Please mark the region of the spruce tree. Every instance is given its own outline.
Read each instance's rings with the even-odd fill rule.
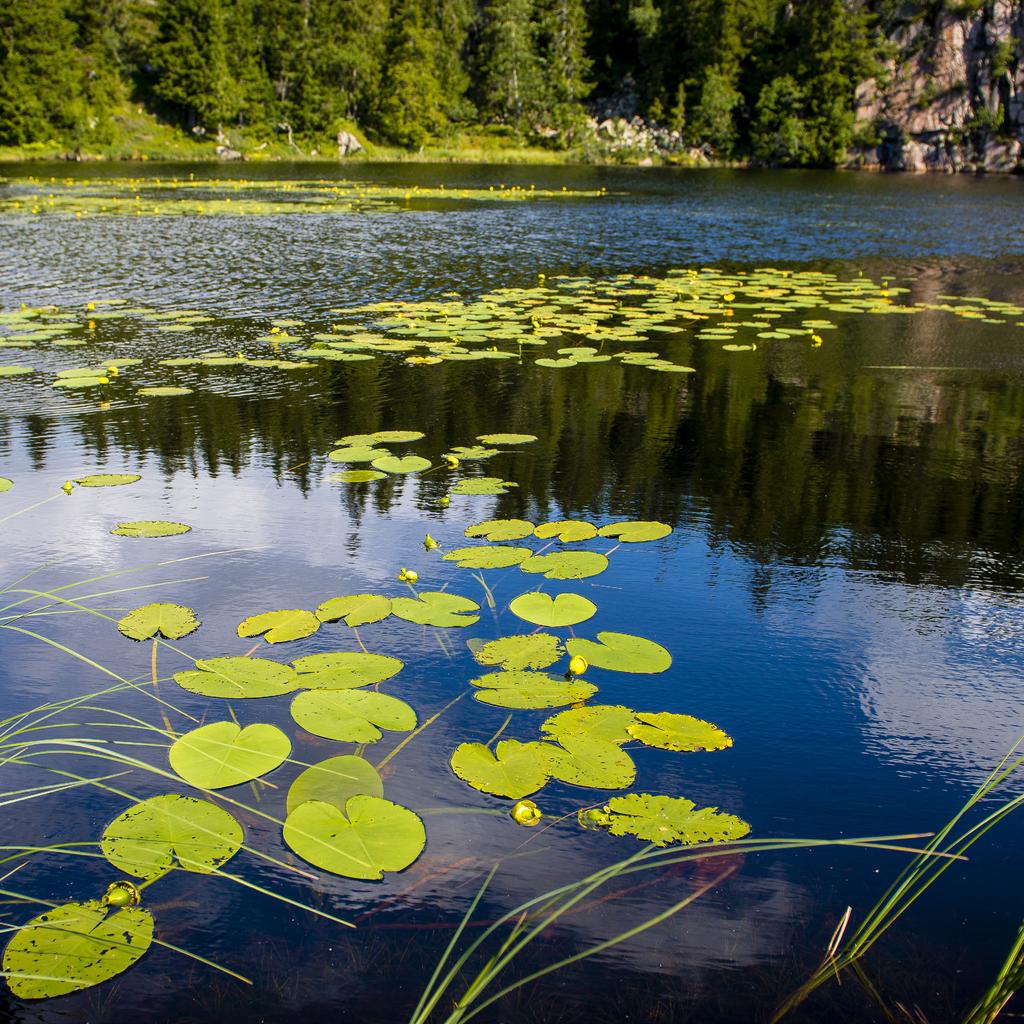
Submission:
[[[541,13],[541,26],[544,38],[544,61],[548,99],[547,116],[563,142],[569,142],[586,117],[582,102],[589,93],[592,87],[589,77],[591,63],[586,51],[588,28],[583,0],[546,0]]]
[[[477,70],[481,112],[486,116],[513,126],[518,133],[523,131],[545,107],[547,98],[538,49],[538,25],[535,20],[535,0],[490,0],[483,13],[484,22]]]

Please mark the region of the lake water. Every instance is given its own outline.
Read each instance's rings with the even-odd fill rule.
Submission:
[[[307,321],[286,329],[306,339],[364,304],[460,301],[572,279],[669,280],[671,270],[714,268],[741,281],[758,267],[876,282],[906,304],[945,305],[954,295],[1024,306],[1024,180],[763,172],[353,165],[329,175],[395,190],[535,187],[569,195],[524,200],[417,198],[363,213],[179,216],[0,214],[0,312],[53,304],[73,312],[84,344],[0,348],[0,361],[46,372],[0,379],[0,475],[15,482],[0,498],[3,581],[42,591],[103,577],[65,593],[114,619],[151,600],[191,606],[204,625],[178,645],[194,659],[253,653],[283,662],[311,653],[366,648],[406,662],[383,690],[411,703],[422,722],[448,707],[382,769],[386,797],[423,817],[427,847],[413,866],[369,883],[310,869],[281,840],[286,793],[300,767],[286,763],[259,785],[226,790],[247,845],[225,868],[249,883],[357,924],[351,930],[228,880],[176,870],[144,893],[161,939],[244,974],[248,985],[156,945],[129,972],[94,989],[35,1003],[0,993],[0,1021],[112,1021],[405,1021],[488,870],[501,862],[475,918],[487,923],[530,898],[639,851],[637,840],[579,829],[574,813],[615,793],[552,781],[535,796],[549,828],[522,829],[507,815],[512,801],[471,789],[448,766],[459,743],[491,740],[511,713],[467,695],[480,671],[468,643],[532,630],[505,607],[538,582],[515,567],[483,570],[495,607],[474,575],[422,547],[428,530],[445,551],[465,545],[464,528],[494,518],[663,521],[668,538],[618,547],[603,575],[544,587],[586,595],[599,609],[576,633],[623,632],[655,640],[673,655],[663,674],[588,673],[597,703],[691,715],[717,724],[735,740],[728,750],[687,754],[631,744],[638,792],[684,797],[746,819],[754,837],[842,838],[933,832],[949,819],[1024,731],[1024,313],[963,317],[939,308],[892,316],[808,308],[835,328],[762,341],[736,352],[686,329],[627,343],[696,371],[659,373],[621,360],[550,369],[533,361],[582,340],[573,335],[514,359],[410,364],[401,351],[294,372],[238,365],[165,367],[159,361],[214,350],[260,356],[273,318]],[[659,927],[514,992],[475,1018],[489,1022],[762,1021],[816,968],[847,905],[856,925],[908,859],[898,852],[833,848],[735,855],[650,871],[604,888],[543,933],[511,970],[510,982],[639,924],[711,881],[710,891]],[[961,1020],[994,977],[1024,917],[1018,894],[1024,819],[1010,817],[971,850],[877,945],[864,968],[888,1005],[916,1006],[931,1023]],[[148,684],[152,646],[120,638],[112,621],[81,612],[14,619],[0,619],[80,652],[90,663],[25,632],[2,631],[1,716],[101,690],[116,675]],[[336,594],[409,594],[395,576],[403,566],[419,572],[418,590],[451,590],[483,605],[477,625],[436,631],[393,618],[352,631],[334,622],[307,638],[271,646],[235,634],[244,617],[272,609],[310,609]],[[130,797],[91,787],[4,807],[2,844],[92,843],[131,801],[189,787],[138,770],[109,783]],[[337,483],[328,454],[342,436],[394,429],[423,431],[426,438],[403,448],[443,468],[360,484]],[[3,887],[51,903],[97,898],[122,873],[103,859],[45,854],[30,858]],[[230,702],[239,723],[274,722],[292,738],[292,758],[306,765],[357,749],[298,728],[285,696]],[[1,167],[0,201],[33,173],[45,202],[50,176],[223,176],[213,167],[72,167]],[[883,1020],[879,1008],[853,980],[821,990],[788,1020]],[[189,667],[184,657],[162,650],[158,695],[203,722],[227,718],[224,702],[183,691],[165,676]],[[449,471],[439,456],[488,433],[513,431],[539,439]],[[139,357],[103,390],[51,388],[57,370]],[[160,540],[110,536],[118,521],[184,521],[192,532]],[[283,180],[326,176],[323,165],[243,168],[276,196]],[[442,495],[455,480],[485,473],[518,484],[500,496]],[[136,485],[59,493],[63,482],[91,472],[141,473]],[[132,690],[98,702],[161,726],[161,707]],[[550,710],[515,710],[501,736],[531,741]],[[125,730],[123,750],[166,770],[166,748]],[[112,299],[151,312],[85,323],[87,303]],[[186,332],[163,331],[145,315],[186,309],[207,315]],[[74,735],[119,740],[98,711],[76,709]],[[17,926],[43,908],[6,896],[1,922]],[[62,756],[51,764],[95,777],[124,769]],[[38,784],[39,773],[6,765],[2,790]],[[404,739],[388,731],[363,753],[376,764]],[[139,397],[139,386],[192,387],[180,398]],[[598,538],[581,546],[605,553],[616,542]]]

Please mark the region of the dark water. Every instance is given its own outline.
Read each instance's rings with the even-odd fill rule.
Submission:
[[[932,831],[946,820],[1021,734],[1024,549],[1024,328],[928,314],[837,319],[821,348],[773,344],[737,357],[708,342],[673,342],[692,376],[601,364],[558,373],[503,362],[412,367],[391,356],[288,376],[230,371],[196,377],[194,396],[147,404],[117,390],[109,406],[16,379],[0,382],[0,474],[17,482],[1,499],[0,516],[50,497],[65,479],[96,468],[142,473],[138,486],[75,493],[1,525],[3,578],[46,589],[133,567],[141,571],[78,589],[112,616],[147,600],[175,600],[198,609],[205,626],[181,645],[197,658],[246,652],[233,630],[245,615],[370,590],[398,594],[397,567],[415,566],[425,581],[483,599],[471,575],[422,551],[425,530],[454,548],[467,524],[496,516],[659,519],[675,527],[671,538],[616,553],[612,572],[574,587],[600,605],[587,630],[634,632],[665,644],[675,661],[664,676],[602,675],[597,701],[706,717],[735,737],[733,749],[703,756],[639,749],[637,791],[677,794],[745,817],[757,836],[844,837]],[[891,278],[919,302],[954,293],[1024,303],[1024,182],[1001,179],[416,166],[358,168],[369,181],[474,186],[496,182],[610,189],[606,199],[339,216],[2,220],[0,303],[77,305],[101,297],[210,312],[203,348],[233,350],[274,316],[325,318],[332,307],[532,284],[538,274],[661,273],[675,266],[802,267]],[[457,743],[492,737],[508,713],[467,700],[455,705],[387,765],[386,797],[423,813],[429,845],[413,868],[375,884],[321,876],[315,885],[243,852],[229,866],[249,880],[358,923],[351,932],[221,880],[176,872],[145,894],[162,938],[248,975],[248,987],[161,948],[108,985],[40,1005],[0,995],[0,1018],[13,1021],[326,1020],[404,1021],[487,869],[505,858],[478,917],[490,921],[518,903],[635,851],[631,840],[581,832],[571,817],[537,835],[504,816],[508,803],[473,791],[452,776],[446,762]],[[476,1018],[488,1021],[762,1021],[817,964],[846,906],[863,915],[906,860],[897,853],[835,849],[736,856],[734,874],[687,910],[624,945],[521,990]],[[867,970],[887,1000],[919,1007],[929,1022],[959,1021],[993,978],[1024,916],[1019,890],[1022,822],[1011,818],[979,845],[879,944]],[[325,454],[344,433],[412,427],[428,434],[417,450],[431,457],[492,430],[536,433],[540,441],[490,461],[486,472],[519,482],[513,494],[435,504],[445,485],[438,475],[349,488],[329,481]],[[718,865],[698,863],[641,876],[547,931],[517,969],[521,975],[632,927],[716,875]],[[450,658],[430,634],[392,619],[361,631],[368,648],[407,660],[397,692],[426,719],[478,674],[461,631],[449,630]],[[101,673],[28,635],[3,631],[0,708],[5,714],[104,686]],[[4,807],[3,843],[92,842],[126,801],[94,790]],[[149,676],[149,645],[132,646],[106,621],[65,614],[31,620],[29,627],[130,678]],[[117,874],[104,860],[40,856],[3,884],[47,901],[95,898]],[[858,984],[828,987],[791,1019],[882,1020]],[[307,763],[342,751],[289,725],[287,698],[235,703],[239,720],[279,722]],[[194,532],[163,542],[110,537],[115,521],[153,518],[184,520]],[[114,325],[103,354],[174,355],[181,338],[140,340]],[[604,796],[551,782],[536,799],[553,818]],[[248,844],[288,861],[278,825],[242,812]],[[342,646],[339,626],[266,653],[280,660]],[[50,369],[90,362],[78,353],[40,350],[2,358]],[[515,568],[486,573],[499,607],[526,587]],[[279,819],[293,768],[280,768],[258,808]],[[549,712],[517,712],[506,734],[528,740]],[[142,775],[119,782],[140,798],[167,789]],[[465,632],[486,639],[512,631],[507,615]],[[216,703],[174,691],[175,702],[200,717]],[[17,903],[3,907],[3,922],[17,924],[34,912]],[[152,717],[152,704],[131,696],[116,706]],[[157,384],[161,372],[145,366],[132,381]],[[376,760],[396,743],[389,733],[367,756]],[[309,177],[310,169],[276,167],[267,174]],[[168,582],[130,595],[105,592]]]

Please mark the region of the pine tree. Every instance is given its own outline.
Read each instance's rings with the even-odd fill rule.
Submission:
[[[513,126],[517,132],[523,131],[545,106],[546,96],[537,44],[538,26],[534,19],[535,7],[533,0],[490,0],[485,9],[478,68],[479,107],[484,116]]]
[[[586,51],[588,28],[583,0],[546,0],[541,15],[541,26],[544,37],[544,64],[547,81],[548,103],[547,115],[563,142],[569,142],[586,117],[582,102],[593,88],[589,78],[591,63]]]

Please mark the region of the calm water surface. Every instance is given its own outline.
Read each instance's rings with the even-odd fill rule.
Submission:
[[[1024,664],[1024,326],[962,320],[931,312],[911,317],[838,317],[821,348],[778,342],[738,355],[687,337],[667,343],[692,376],[601,363],[560,373],[509,362],[410,366],[394,355],[292,375],[194,371],[195,395],[159,403],[116,389],[109,405],[17,378],[0,383],[0,474],[17,482],[0,500],[0,516],[51,497],[64,480],[94,469],[142,473],[136,487],[76,492],[2,524],[2,576],[45,589],[131,568],[141,571],[77,590],[114,617],[147,600],[175,600],[198,609],[204,627],[181,645],[197,658],[246,652],[234,629],[245,615],[369,590],[398,594],[397,567],[414,566],[428,583],[484,600],[471,575],[422,551],[425,530],[455,548],[468,524],[492,517],[661,519],[675,528],[669,539],[618,551],[611,572],[573,587],[600,606],[584,630],[634,632],[665,644],[675,664],[660,677],[601,673],[599,702],[694,714],[725,727],[736,746],[712,755],[636,750],[637,791],[682,795],[747,818],[756,836],[836,837],[929,831],[944,823],[1024,730],[1020,697]],[[210,313],[200,348],[235,351],[278,316],[323,319],[335,307],[533,284],[539,274],[658,274],[679,266],[806,268],[890,278],[918,302],[956,293],[1024,303],[1024,181],[813,174],[361,165],[344,173],[378,183],[609,188],[605,199],[420,208],[394,213],[227,218],[0,219],[0,305],[76,305],[99,298]],[[508,713],[467,700],[457,703],[387,765],[386,797],[423,813],[429,844],[413,868],[372,884],[321,875],[315,884],[243,852],[230,866],[248,880],[357,922],[352,932],[218,879],[177,872],[146,893],[160,937],[245,973],[249,987],[159,948],[118,980],[80,994],[34,1005],[0,994],[0,1019],[21,1022],[183,1020],[403,1022],[487,869],[505,858],[478,916],[486,922],[532,896],[635,852],[631,840],[580,832],[571,816],[538,835],[506,818],[507,802],[473,791],[451,775],[446,761],[459,742],[491,738]],[[496,1022],[761,1021],[817,964],[842,911],[866,912],[904,862],[897,853],[821,851],[735,857],[735,874],[686,911],[619,948],[521,990],[477,1019]],[[959,1020],[993,978],[1024,916],[1019,887],[1024,820],[1009,819],[886,937],[867,966],[879,990],[937,1022]],[[350,487],[330,482],[326,454],[341,435],[393,427],[426,431],[416,450],[431,457],[492,430],[533,432],[540,441],[490,460],[486,472],[519,482],[507,496],[460,499],[441,512],[442,474]],[[670,868],[564,919],[525,959],[522,974],[626,930],[715,876],[718,864]],[[432,633],[391,619],[361,631],[368,648],[407,660],[397,692],[427,719],[479,674],[460,630],[443,650]],[[104,686],[101,673],[24,633],[3,632],[0,709],[6,714]],[[0,843],[93,841],[126,800],[97,790],[4,808]],[[25,625],[131,678],[148,675],[150,647],[128,643],[105,620],[60,614]],[[6,884],[44,900],[92,899],[118,874],[105,861],[49,856],[33,860]],[[139,335],[111,324],[103,352],[147,357],[132,382],[159,383],[156,359],[184,351],[184,336]],[[290,725],[287,697],[234,705],[240,721],[276,721],[296,739],[293,757],[311,763],[343,751]],[[881,1020],[856,984],[827,988],[791,1019]],[[189,522],[192,534],[153,542],[110,537],[115,521],[152,518]],[[554,819],[604,795],[552,782],[536,799]],[[241,812],[249,845],[293,861],[272,820]],[[341,626],[268,652],[279,660],[353,644]],[[50,370],[90,362],[78,352],[41,349],[2,357]],[[280,768],[258,797],[264,814],[280,819],[293,768]],[[487,573],[499,609],[528,586],[516,568]],[[224,711],[167,683],[160,692],[197,717]],[[517,712],[506,734],[529,740],[549,712]],[[517,629],[487,613],[467,634],[486,640]],[[305,178],[325,170],[278,165],[244,173]],[[137,798],[167,790],[156,779],[119,781]],[[132,696],[117,707],[152,717],[152,704]],[[11,903],[1,920],[17,924],[32,912]],[[397,742],[389,733],[367,755],[376,760]]]

